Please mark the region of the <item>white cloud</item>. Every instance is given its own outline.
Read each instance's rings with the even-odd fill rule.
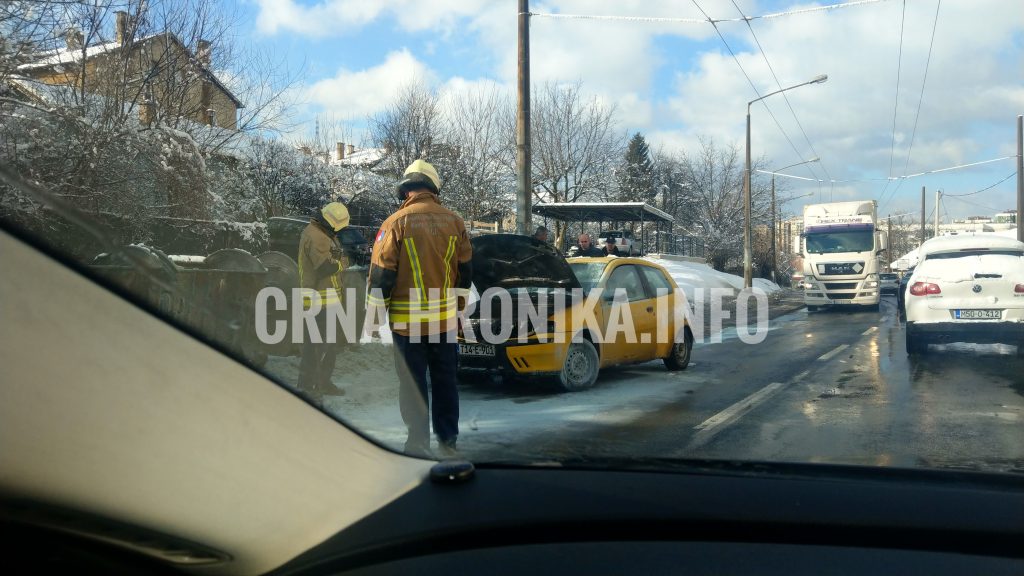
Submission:
[[[531,19],[532,82],[535,86],[546,81],[581,82],[585,91],[617,106],[623,131],[643,131],[654,147],[691,148],[698,135],[710,135],[722,144],[743,144],[745,106],[756,95],[709,25],[535,18]],[[892,173],[920,171],[1013,153],[1013,122],[1024,106],[1022,35],[1024,31],[1024,12],[1014,1],[943,2],[919,118],[912,138],[937,0],[907,1]],[[830,81],[786,93],[821,161],[821,166],[796,168],[794,174],[824,176],[824,169],[838,180],[886,177],[889,173],[902,1],[751,22],[784,87],[827,72]],[[440,80],[448,90],[494,84],[514,95],[517,63],[515,1],[445,0],[430,3],[407,0],[325,0],[307,7],[293,0],[260,0],[260,30],[267,33],[293,31],[321,35],[341,33],[376,21],[391,20],[400,30],[436,32],[435,58],[451,49],[485,67],[479,79],[464,71]],[[376,68],[359,72],[341,71],[338,77],[317,84],[313,93],[319,103],[365,111],[380,105],[404,80],[395,75],[422,73],[426,67],[405,51]],[[767,102],[796,148],[796,152],[760,103],[751,108],[753,156],[766,156],[775,167],[814,156],[781,95],[772,96]],[[669,0],[533,0],[533,12],[690,17],[701,16],[692,3]],[[778,88],[744,23],[721,23],[720,28],[761,94]],[[700,4],[715,18],[737,15],[730,0],[700,0]],[[811,6],[815,4],[757,6],[753,1],[739,2],[746,15]],[[876,195],[885,182],[843,184],[842,194]],[[998,164],[977,172],[981,189],[1013,166]],[[893,204],[912,203],[917,181],[908,181]],[[675,84],[659,91],[659,77],[675,72]],[[907,152],[913,138],[913,153],[907,166]],[[679,54],[664,48],[683,45]],[[793,190],[808,185],[792,182]]]
[[[268,34],[290,31],[315,36],[331,36],[362,26],[386,16],[394,18],[402,29],[408,31],[437,30],[450,34],[460,19],[477,13],[488,4],[483,0],[435,0],[428,2],[412,0],[326,0],[310,5],[305,5],[293,0],[256,0],[259,6],[257,27],[260,32]]]
[[[436,74],[418,60],[406,49],[389,53],[381,64],[364,70],[355,71],[340,69],[334,77],[316,82],[307,91],[309,102],[320,107],[322,111],[343,118],[361,118],[381,110],[390,103],[399,90],[411,81],[418,80],[429,83],[436,83]]]

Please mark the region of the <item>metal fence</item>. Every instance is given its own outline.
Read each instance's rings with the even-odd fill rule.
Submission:
[[[647,240],[647,244],[645,247],[645,252],[655,252],[701,258],[705,257],[705,246],[703,238],[697,236],[664,232],[654,232]]]

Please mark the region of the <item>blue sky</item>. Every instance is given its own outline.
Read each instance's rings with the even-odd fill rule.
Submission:
[[[838,181],[886,178],[920,172],[1015,154],[1016,115],[1024,113],[1024,10],[1009,0],[946,0],[941,3],[923,93],[922,89],[938,0],[885,0],[852,7],[752,21],[763,55],[744,22],[720,22],[719,28],[761,95],[778,88],[764,57],[784,87],[827,73],[830,81],[786,92],[793,114],[780,94],[766,100],[781,129],[759,103],[752,110],[752,146],[755,157],[764,154],[776,168],[818,156],[822,161],[790,170],[798,176]],[[241,7],[249,40],[304,67],[299,117],[309,119],[319,113],[349,121],[350,139],[360,141],[363,120],[386,105],[399,87],[415,78],[447,92],[493,86],[514,95],[516,43],[516,0],[243,0]],[[710,24],[532,18],[533,81],[581,82],[588,93],[616,107],[622,132],[643,132],[653,146],[669,151],[691,149],[700,134],[722,143],[743,145],[746,102],[758,97]],[[958,195],[987,187],[1015,171],[1012,159],[972,168],[907,179],[898,187],[878,180],[819,184],[787,179],[790,195],[811,194],[786,206],[793,211],[810,200],[880,198],[882,213],[917,212],[921,186]],[[714,18],[749,16],[830,4],[717,0],[677,1],[531,0],[531,12],[699,19],[698,5]],[[1015,206],[1015,177],[987,191],[944,203],[949,215],[987,214]]]

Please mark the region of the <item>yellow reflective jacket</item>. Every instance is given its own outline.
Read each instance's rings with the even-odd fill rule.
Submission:
[[[408,336],[410,324],[419,323],[418,333],[424,335],[449,331],[457,311],[457,296],[468,294],[468,278],[460,283],[459,264],[469,262],[472,255],[472,248],[462,218],[439,203],[436,195],[428,191],[411,192],[401,208],[383,223],[376,238],[372,254],[368,306],[386,306],[392,330]],[[389,295],[375,294],[374,275],[373,266],[395,272],[393,289]]]
[[[341,246],[335,234],[322,223],[314,219],[304,228],[300,237],[297,262],[300,288],[319,291],[322,304],[336,303],[340,302],[342,290],[342,273],[346,265]]]

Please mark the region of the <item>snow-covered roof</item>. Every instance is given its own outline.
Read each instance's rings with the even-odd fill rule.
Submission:
[[[61,48],[50,50],[36,54],[33,62],[22,64],[17,67],[18,71],[23,73],[80,62],[83,58],[87,60],[101,54],[118,50],[122,48],[122,43],[114,41],[85,47],[77,49]],[[160,37],[164,37],[177,44],[190,56],[192,63],[200,69],[222,91],[233,101],[238,108],[243,108],[244,104],[227,88],[214,73],[201,64],[188,47],[174,34],[170,32],[164,32],[150,35],[133,41],[133,45],[140,45]]]
[[[336,158],[336,153],[332,155],[331,164],[345,166],[371,166],[381,162],[386,152],[380,148],[362,148],[351,153],[340,159]]]
[[[532,212],[539,215],[567,221],[595,222],[600,221],[657,221],[674,222],[674,218],[669,214],[659,209],[642,202],[566,202],[562,203],[540,203],[533,206]]]

